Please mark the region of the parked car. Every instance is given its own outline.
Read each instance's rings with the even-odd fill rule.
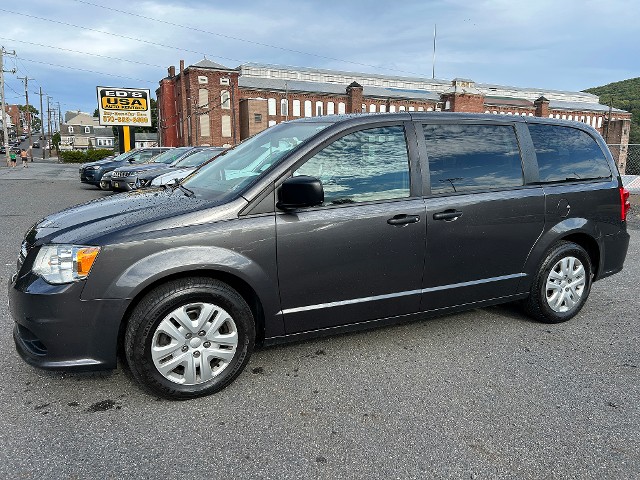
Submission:
[[[35,148],[40,148],[40,143],[38,141],[34,141],[32,145],[34,149]]]
[[[138,175],[138,181],[140,188],[165,185],[179,181],[191,174],[198,168],[205,163],[219,156],[223,152],[227,149],[223,147],[208,147],[204,149],[180,159],[173,163],[167,168],[159,170],[149,171]]]
[[[177,147],[162,153],[141,164],[129,165],[125,165],[114,170],[112,176],[112,189],[115,191],[126,191],[133,190],[139,187],[138,178],[138,174],[152,170],[163,170],[169,165],[189,154],[198,150],[201,147]]]
[[[585,303],[594,282],[621,271],[629,243],[626,218],[630,203],[611,154],[597,131],[586,124],[530,117],[408,112],[393,114],[315,117],[280,123],[252,137],[206,165],[173,188],[105,198],[50,215],[27,232],[8,291],[17,351],[26,362],[42,368],[88,370],[115,368],[118,350],[123,351],[134,378],[155,395],[184,400],[216,392],[230,384],[245,367],[256,343],[271,344],[507,302],[521,301],[532,318],[551,324],[575,317]]]
[[[111,159],[84,163],[79,170],[81,183],[88,183],[99,187],[102,176],[106,173],[124,165],[135,164],[140,164],[150,160],[155,156],[170,149],[167,147],[151,147],[147,148],[135,149],[117,156]]]

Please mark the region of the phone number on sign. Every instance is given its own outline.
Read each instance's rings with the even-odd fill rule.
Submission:
[[[148,119],[145,117],[119,117],[109,116],[103,115],[103,123],[148,123]]]

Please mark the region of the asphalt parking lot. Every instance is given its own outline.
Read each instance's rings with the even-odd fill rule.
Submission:
[[[560,326],[534,323],[512,306],[500,306],[359,333],[258,350],[245,371],[229,388],[213,396],[185,402],[161,401],[142,392],[121,367],[110,373],[88,374],[49,373],[28,367],[14,351],[5,287],[0,292],[0,349],[4,359],[1,389],[0,478],[267,478],[271,479],[332,478],[542,478],[631,479],[640,477],[640,348],[637,313],[640,306],[640,207],[635,196],[636,209],[630,222],[631,243],[624,272],[595,284],[586,306],[578,317]],[[29,169],[0,167],[0,189],[3,207],[0,211],[0,278],[4,286],[13,273],[22,236],[33,223],[45,215],[74,204],[107,195],[96,188],[79,184],[77,166],[34,162]]]

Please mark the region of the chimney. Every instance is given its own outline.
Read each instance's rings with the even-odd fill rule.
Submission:
[[[170,66],[168,69],[168,75],[170,78],[175,77],[175,66]]]
[[[180,68],[179,73],[182,74],[184,70],[184,60],[180,60]]]
[[[533,102],[536,108],[535,115],[538,117],[549,117],[549,100],[542,96]]]

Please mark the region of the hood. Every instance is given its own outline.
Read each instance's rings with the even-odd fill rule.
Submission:
[[[114,159],[112,158],[110,159],[104,159],[92,162],[87,162],[82,164],[82,167],[86,167],[98,165],[103,165],[105,164],[114,162]]]
[[[119,171],[138,171],[153,170],[160,169],[169,167],[168,165],[163,163],[142,163],[136,164],[123,166],[116,169]]]
[[[185,178],[196,170],[196,167],[188,167],[186,168],[173,168],[169,170],[161,175],[156,176],[153,180],[152,186],[166,184],[171,181],[175,179],[181,179]]]
[[[168,227],[165,225],[149,226],[163,219],[172,219],[180,215],[179,225],[183,226],[210,216],[203,214],[202,209],[217,206],[209,200],[186,196],[181,190],[159,188],[145,191],[135,191],[94,200],[84,204],[72,207],[46,217],[34,226],[27,234],[25,239],[29,247],[46,243],[99,244],[109,241],[105,239],[126,230],[127,234],[134,234],[142,230],[151,230]],[[185,213],[187,218],[181,218]]]

